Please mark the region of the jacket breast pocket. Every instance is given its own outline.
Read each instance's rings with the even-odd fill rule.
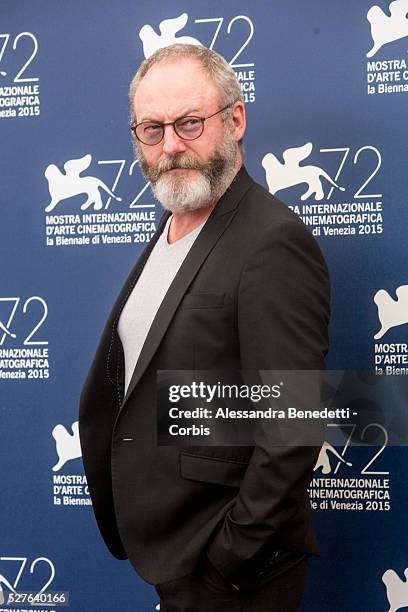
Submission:
[[[180,304],[179,308],[184,309],[198,309],[221,308],[224,306],[225,300],[225,293],[220,294],[210,293],[187,293],[184,297]]]
[[[247,463],[234,460],[228,460],[220,458],[208,457],[190,454],[181,452],[179,458],[180,475],[184,479],[223,485],[226,486],[239,487],[247,468]]]

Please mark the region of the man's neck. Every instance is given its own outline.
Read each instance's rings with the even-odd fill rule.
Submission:
[[[174,213],[170,225],[167,238],[168,243],[171,244],[182,238],[188,234],[201,224],[204,223],[209,216],[217,203],[216,201],[207,207],[183,213]]]

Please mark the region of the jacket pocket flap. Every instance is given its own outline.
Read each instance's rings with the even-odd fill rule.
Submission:
[[[225,294],[215,294],[211,293],[205,294],[206,293],[200,294],[187,293],[184,297],[180,304],[180,308],[200,309],[205,308],[219,308],[223,307],[225,299]]]
[[[212,458],[195,455],[180,453],[180,473],[183,478],[202,482],[206,482],[228,486],[239,487],[247,467],[247,463],[222,459],[223,458]]]

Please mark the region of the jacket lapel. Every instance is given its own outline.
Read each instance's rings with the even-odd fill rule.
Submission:
[[[173,317],[178,306],[204,261],[232,220],[238,205],[243,196],[254,183],[244,168],[241,168],[231,185],[215,207],[189,252],[173,281],[159,308],[148,333],[130,382],[128,389],[120,410],[123,408],[145,371],[159,346],[162,339]]]

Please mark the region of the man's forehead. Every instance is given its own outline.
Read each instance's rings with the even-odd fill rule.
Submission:
[[[152,65],[143,78],[144,79],[152,75],[164,73],[173,74],[179,71],[181,67],[183,71],[190,71],[200,75],[204,74],[208,75],[207,71],[199,60],[196,57],[182,56],[180,57],[175,57],[165,58]]]
[[[159,107],[168,105],[173,106],[178,104],[183,105],[196,104],[201,105],[219,98],[219,93],[209,74],[197,59],[183,57],[176,60],[162,61],[154,65],[142,79],[136,93],[134,103],[135,109],[148,106]]]

